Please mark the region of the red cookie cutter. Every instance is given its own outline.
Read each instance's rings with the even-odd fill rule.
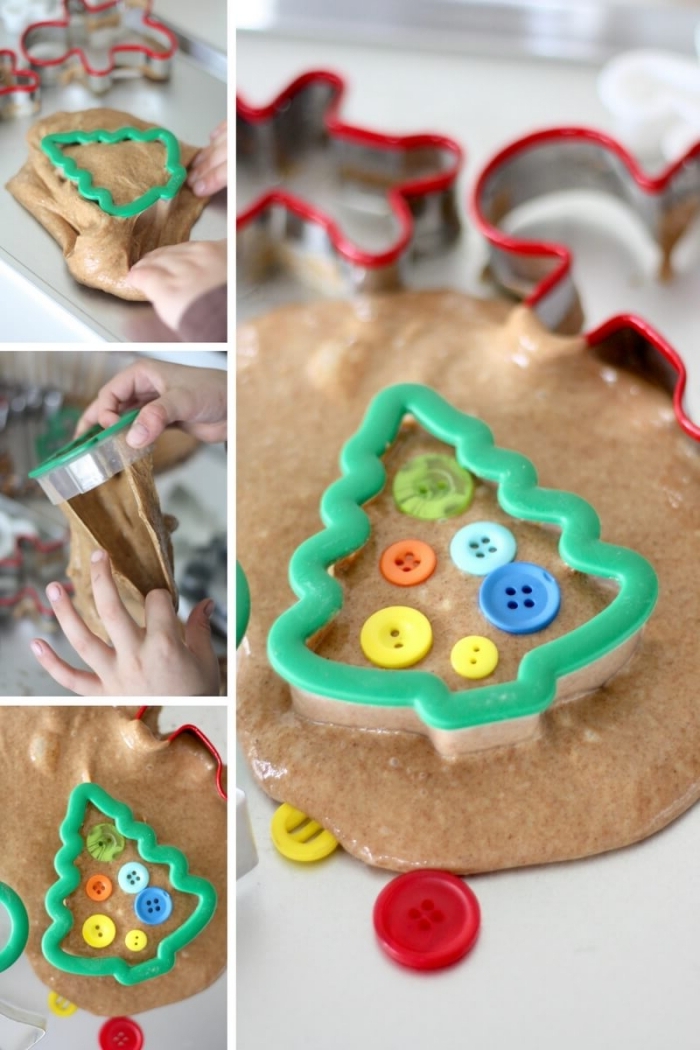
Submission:
[[[656,177],[648,176],[619,142],[600,131],[578,127],[558,127],[529,134],[502,149],[483,169],[472,192],[471,207],[477,226],[489,244],[491,274],[500,286],[525,301],[547,328],[554,331],[579,310],[579,302],[571,271],[572,253],[565,245],[520,237],[505,233],[500,224],[514,209],[538,197],[568,189],[594,189],[608,193],[630,205],[668,257],[690,218],[700,212],[700,143]],[[648,322],[632,312],[613,316],[584,336],[590,348],[614,337],[625,344],[626,355],[646,371],[652,369],[672,394],[674,412],[682,429],[694,440],[700,440],[700,427],[684,412],[683,399],[687,378],[686,368],[676,349]]]
[[[226,791],[223,786],[223,776],[224,764],[220,754],[216,747],[203,732],[198,727],[191,724],[183,724],[172,732],[167,738],[169,742],[174,740],[184,732],[188,732],[197,737],[210,753],[216,762],[216,770],[215,779],[217,791],[221,798],[227,802],[228,800]],[[148,709],[148,705],[144,705],[137,711],[136,718],[140,720]]]
[[[0,120],[14,117],[30,115],[38,111],[40,104],[40,81],[36,73],[30,70],[21,69],[17,68],[17,56],[14,51],[7,49],[0,49]]]
[[[381,291],[401,286],[402,270],[411,253],[425,254],[453,241],[460,230],[454,190],[463,157],[462,148],[453,140],[437,134],[387,135],[343,123],[337,116],[346,87],[342,78],[330,71],[310,71],[294,80],[268,105],[258,109],[237,97],[237,165],[239,193],[246,182],[254,188],[237,217],[237,259],[244,276],[256,280],[280,255],[314,282],[344,290],[349,286],[356,291]],[[395,231],[381,247],[360,245],[317,202],[320,187],[328,196],[330,182],[332,197],[339,188],[362,192],[363,211],[371,200],[375,209],[365,213],[364,240],[377,240],[378,204],[385,196]],[[312,187],[301,195],[280,185],[282,179],[304,168]]]
[[[39,75],[43,85],[80,77],[94,93],[104,93],[112,85],[112,75],[123,69],[135,70],[150,79],[165,80],[170,76],[171,60],[177,49],[177,40],[169,29],[150,15],[150,0],[143,0],[138,4],[131,0],[112,0],[94,5],[85,0],[63,0],[65,17],[60,20],[40,22],[29,25],[21,37],[20,46],[26,60]],[[107,47],[102,46],[103,60],[99,66],[89,59],[85,49],[95,34],[113,32],[116,41]],[[125,30],[128,35],[128,39],[118,39]],[[131,39],[137,34],[138,40]]]
[[[44,583],[55,577],[51,574],[55,568],[54,554],[65,562],[67,555],[67,539],[45,541],[33,535],[20,535],[15,538],[15,548],[12,554],[0,560],[0,616],[6,610],[14,608],[26,601],[44,618],[51,620],[55,618],[54,611],[44,598]],[[38,557],[46,557],[49,561],[46,573],[38,574],[35,563]],[[74,591],[73,585],[67,581],[62,581],[62,586],[71,595]],[[9,576],[13,589],[8,593],[2,584]],[[40,574],[40,582],[35,581]],[[26,556],[30,553],[30,559]]]

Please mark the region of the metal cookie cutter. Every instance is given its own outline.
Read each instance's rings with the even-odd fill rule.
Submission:
[[[189,723],[180,725],[168,735],[167,740],[171,742],[183,733],[188,732],[196,737],[210,753],[216,764],[215,782],[217,791],[220,797],[226,802],[229,800],[223,782],[225,765],[220,753],[213,743],[199,727]],[[136,719],[141,720],[148,709],[148,705],[144,705],[137,710]]]
[[[135,449],[126,443],[126,433],[138,414],[139,409],[134,409],[121,418],[117,423],[106,429],[96,425],[52,455],[30,473],[30,477],[38,481],[49,500],[56,505],[95,488],[143,457],[151,450],[152,446]]]
[[[454,240],[460,230],[455,200],[455,184],[462,160],[462,148],[450,138],[434,134],[386,135],[343,123],[337,116],[346,86],[340,76],[328,71],[311,71],[294,80],[268,105],[259,109],[237,98],[237,190],[238,194],[237,245],[239,271],[252,282],[263,277],[273,264],[282,261],[312,283],[337,291],[381,291],[401,286],[404,267],[412,254],[430,253]]]
[[[20,46],[26,60],[39,75],[43,86],[80,77],[94,93],[101,94],[111,87],[113,78],[128,70],[154,80],[167,80],[170,74],[172,58],[178,48],[174,33],[150,15],[150,0],[111,0],[93,5],[86,0],[64,0],[64,19],[35,23],[27,27],[21,38]]]
[[[15,1005],[0,998],[0,1017],[4,1019],[1,1025],[3,1040],[2,1046],[8,1050],[29,1050],[37,1044],[46,1034],[46,1018],[34,1012]]]
[[[628,204],[663,251],[666,269],[673,249],[691,220],[700,212],[700,143],[656,177],[648,176],[618,141],[599,131],[578,127],[559,127],[529,134],[504,148],[484,167],[473,189],[471,205],[476,224],[489,243],[490,271],[498,284],[530,307],[550,331],[580,325],[580,303],[572,275],[572,252],[564,245],[515,236],[503,231],[504,222],[513,210],[541,196],[572,189],[598,190]],[[687,414],[682,404],[688,375],[683,360],[670,342],[642,317],[629,313],[614,316],[584,335],[590,348],[612,338],[626,343],[627,355],[646,371],[652,370],[672,395],[674,412],[681,427],[694,440],[700,440],[700,427]]]
[[[30,115],[38,111],[40,106],[40,83],[38,75],[30,70],[17,68],[17,56],[14,51],[7,49],[0,49],[0,119]]]
[[[27,518],[24,507],[0,496],[0,618],[21,608],[29,610],[30,614],[37,613],[48,620],[54,620],[54,612],[44,597],[44,586],[59,574],[64,574],[68,558],[68,536],[62,529],[60,538],[48,536],[32,521]],[[73,592],[72,584],[64,580],[63,585],[69,593]]]

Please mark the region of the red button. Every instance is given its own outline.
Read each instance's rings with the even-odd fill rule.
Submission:
[[[101,1050],[140,1050],[143,1046],[143,1034],[139,1024],[127,1017],[116,1017],[108,1020],[101,1028],[99,1034],[99,1043]]]
[[[394,960],[405,966],[417,969],[437,969],[454,963],[463,957],[475,944],[480,925],[480,909],[477,899],[471,890],[462,880],[447,872],[436,870],[422,870],[407,873],[392,880],[382,891],[376,901],[373,915],[375,929],[382,947]]]

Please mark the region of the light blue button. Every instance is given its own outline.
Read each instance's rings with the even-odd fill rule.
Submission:
[[[139,920],[148,925],[157,925],[166,921],[172,913],[173,903],[170,894],[165,890],[159,887],[149,887],[139,892],[134,901],[134,911]]]
[[[527,634],[542,630],[554,620],[560,608],[561,595],[558,583],[543,567],[528,562],[512,562],[496,569],[485,578],[480,587],[479,598],[480,609],[488,621],[499,629],[512,634]]]
[[[492,522],[474,522],[465,526],[454,535],[450,545],[450,554],[453,561],[460,570],[475,575],[484,576],[503,565],[512,562],[517,550],[517,544],[513,533],[503,525]]]
[[[130,862],[123,865],[120,869],[117,876],[119,886],[124,892],[132,894],[138,893],[149,885],[150,877],[148,870],[144,865],[138,862]]]

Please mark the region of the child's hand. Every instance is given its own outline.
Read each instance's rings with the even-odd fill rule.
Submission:
[[[227,186],[227,122],[223,120],[210,135],[210,144],[199,152],[195,157],[191,165],[187,181],[194,194],[199,197],[212,195]]]
[[[227,280],[227,241],[216,242],[190,241],[157,249],[144,256],[130,270],[127,278],[130,285],[140,290],[150,301],[162,321],[175,332],[189,305],[208,292],[225,284]]]
[[[104,429],[115,424],[124,413],[135,407],[142,408],[126,437],[127,445],[137,448],[154,442],[167,426],[175,424],[201,441],[216,443],[226,441],[227,413],[227,396],[226,373],[219,370],[179,365],[144,357],[118,374],[101,388],[96,398],[85,411],[76,428],[77,437],[98,422]]]
[[[64,589],[57,583],[48,584],[47,594],[58,621],[71,645],[93,673],[75,669],[58,657],[46,641],[35,639],[31,644],[32,651],[43,668],[63,687],[81,696],[213,696],[219,694],[219,670],[217,658],[212,646],[209,621],[209,601],[200,602],[191,613],[182,639],[178,620],[167,590],[154,590],[147,595],[145,605],[145,628],[139,627],[123,605],[114,582],[107,553],[98,550],[92,554],[91,577],[95,606],[113,645],[108,645],[90,631],[74,608]]]

